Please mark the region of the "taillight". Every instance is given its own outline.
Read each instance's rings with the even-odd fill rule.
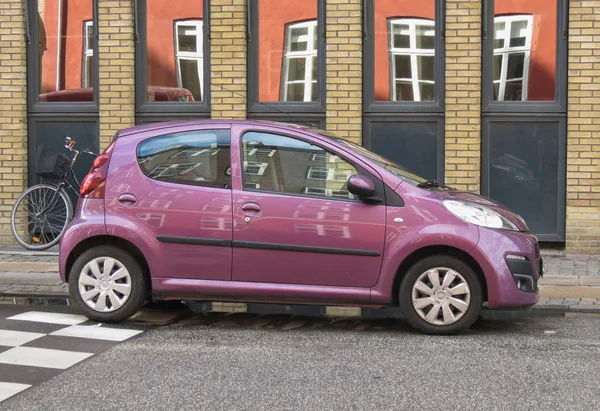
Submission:
[[[114,141],[109,147],[95,159],[89,172],[81,183],[80,192],[80,197],[87,198],[95,198],[104,199],[106,179],[108,168],[108,162],[110,158],[114,144]]]

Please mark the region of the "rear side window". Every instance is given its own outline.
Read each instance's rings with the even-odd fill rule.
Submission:
[[[143,173],[150,178],[173,183],[231,189],[230,146],[230,130],[196,130],[159,136],[148,139],[139,144],[137,151],[137,160]]]

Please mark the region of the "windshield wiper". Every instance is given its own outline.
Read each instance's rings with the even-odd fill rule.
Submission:
[[[417,187],[422,188],[448,188],[448,187],[433,179],[432,179],[425,181],[418,184]]]

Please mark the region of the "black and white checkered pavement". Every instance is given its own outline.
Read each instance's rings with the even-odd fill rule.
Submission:
[[[0,402],[33,386],[48,380],[74,365],[117,344],[143,332],[143,327],[132,327],[129,323],[118,326],[108,326],[90,321],[85,317],[75,314],[67,307],[46,307],[24,306],[0,306]]]

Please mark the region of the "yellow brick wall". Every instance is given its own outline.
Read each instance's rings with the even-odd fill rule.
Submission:
[[[117,130],[135,125],[135,73],[134,0],[99,1],[98,19],[99,23],[99,93],[100,129],[100,143],[101,149],[108,145]]]
[[[357,143],[361,143],[362,131],[362,16],[361,12],[362,0],[327,0],[326,6],[326,129]]]
[[[482,6],[481,0],[446,0],[446,80],[445,161],[445,182],[453,187],[480,192],[481,147],[481,56],[482,44],[481,40]]]
[[[25,20],[22,2],[13,0],[0,0],[0,214],[0,244],[14,243],[10,230],[9,220],[12,207],[16,199],[27,186],[27,130],[26,63]]]
[[[211,0],[210,7],[211,14],[210,29],[211,43],[211,115],[212,119],[227,118],[243,119],[246,117],[247,99],[247,69],[246,0]]]
[[[568,108],[567,157],[567,252],[590,254],[600,254],[600,78],[600,1],[571,0],[569,16]]]

